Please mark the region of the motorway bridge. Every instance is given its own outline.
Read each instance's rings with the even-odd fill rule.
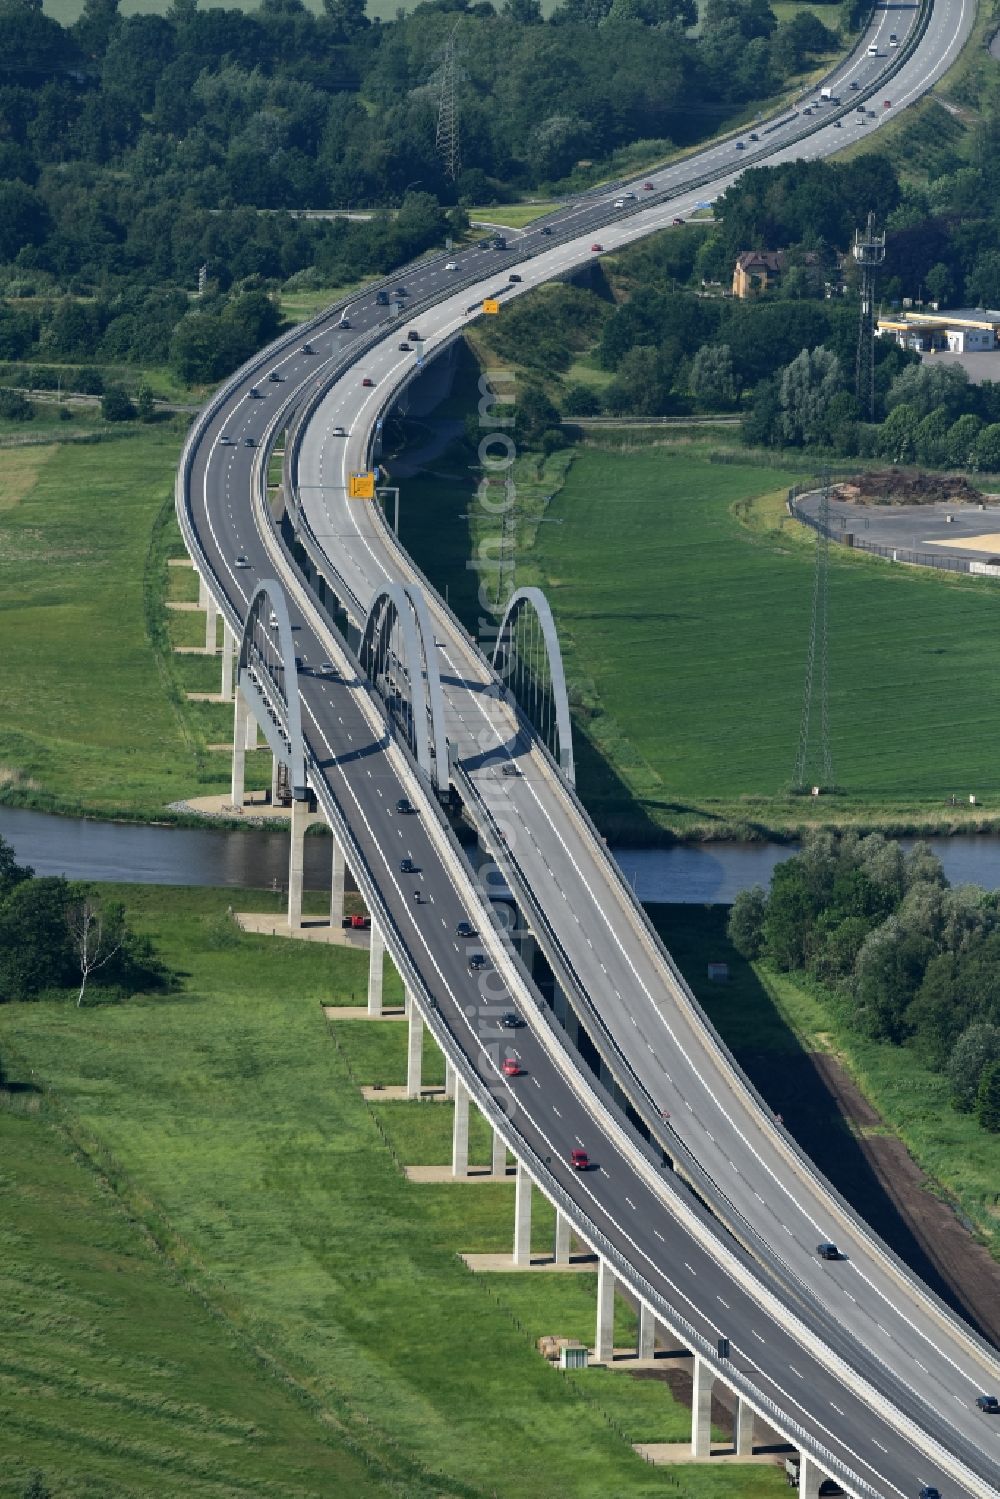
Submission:
[[[245,752],[263,730],[279,780],[292,791],[289,926],[301,923],[302,837],[317,817],[332,829],[331,919],[339,922],[348,867],[372,912],[369,1011],[379,1015],[385,950],[404,979],[409,1017],[408,1092],[419,1095],[422,1034],[428,1027],[445,1055],[454,1109],[453,1171],[467,1171],[470,1100],[494,1127],[494,1171],[516,1158],[514,1262],[528,1263],[532,1191],[541,1190],[557,1207],[556,1259],[566,1260],[572,1231],[598,1256],[595,1357],[610,1359],[615,1286],[640,1307],[640,1353],[682,1347],[694,1357],[693,1453],[707,1456],[712,1386],[722,1382],[735,1398],[737,1452],[750,1452],[757,1419],[800,1451],[799,1494],[814,1497],[827,1477],[855,1496],[1000,1495],[1000,1423],[976,1409],[977,1395],[1000,1389],[998,1358],[891,1253],[805,1158],[737,1068],[649,925],[574,793],[572,747],[555,633],[544,597],[529,589],[491,612],[481,650],[402,551],[379,506],[349,497],[350,478],[376,463],[385,415],[408,399],[408,388],[492,296],[504,301],[666,225],[719,194],[747,164],[829,154],[921,95],[959,53],[973,22],[971,0],[924,0],[923,5],[877,5],[865,37],[828,80],[837,104],[805,99],[779,116],[640,180],[587,194],[495,247],[428,256],[265,349],[221,389],[193,425],[177,480],[177,514],[202,587],[210,648],[223,615],[222,694],[234,701],[233,801],[242,805]],[[442,810],[458,797],[491,862],[474,873]],[[481,401],[486,464],[501,469],[510,439],[488,392]],[[547,1004],[531,978],[531,944],[538,943],[556,979],[557,1004]],[[282,514],[267,494],[274,450],[282,452]],[[514,688],[544,680],[531,715]],[[577,1049],[581,1031],[601,1060],[598,1078]],[[573,1170],[571,1152],[586,1149],[592,1169]],[[835,1262],[816,1254],[826,1240],[842,1250]]]

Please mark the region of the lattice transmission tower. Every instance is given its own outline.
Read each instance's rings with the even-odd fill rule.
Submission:
[[[886,237],[884,232],[880,235],[876,233],[874,212],[869,212],[865,230],[856,230],[853,248],[853,256],[859,268],[860,280],[860,312],[855,376],[856,392],[862,418],[870,422],[874,420],[874,322],[875,290],[877,271],[884,261],[886,250]]]
[[[830,488],[829,474],[824,474],[818,516],[812,606],[798,749],[794,774],[794,788],[803,791],[806,786],[816,784],[820,790],[834,790],[834,781],[829,722],[828,604],[829,588],[829,510]],[[819,768],[815,783],[808,779],[813,702],[818,654],[818,685],[820,725]]]
[[[438,116],[436,132],[436,147],[442,160],[446,177],[452,181],[456,180],[460,171],[460,148],[459,115],[457,101],[457,35],[460,23],[456,23],[446,42],[442,62],[435,75],[438,94]]]

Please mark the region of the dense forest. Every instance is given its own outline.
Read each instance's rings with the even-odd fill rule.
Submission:
[[[762,958],[779,970],[802,973],[838,995],[847,1024],[868,1039],[909,1047],[930,1067],[947,1075],[955,1108],[976,1114],[984,1129],[1000,1133],[1000,896],[971,885],[950,887],[937,858],[921,843],[905,856],[899,844],[876,835],[813,833],[805,839],[801,853],[774,869],[769,894],[758,887],[740,893],[732,908],[728,932],[738,950],[749,959]]]

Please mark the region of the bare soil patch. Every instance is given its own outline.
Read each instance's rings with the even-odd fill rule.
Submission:
[[[985,493],[974,487],[961,475],[928,474],[918,471],[893,467],[886,470],[863,473],[850,481],[833,486],[831,493],[837,499],[852,504],[907,506],[945,503],[966,504],[994,504],[1000,501],[1000,496]]]

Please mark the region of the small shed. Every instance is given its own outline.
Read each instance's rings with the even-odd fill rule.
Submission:
[[[726,983],[729,979],[729,966],[727,962],[709,962],[707,966],[707,976],[710,981],[716,983]]]

